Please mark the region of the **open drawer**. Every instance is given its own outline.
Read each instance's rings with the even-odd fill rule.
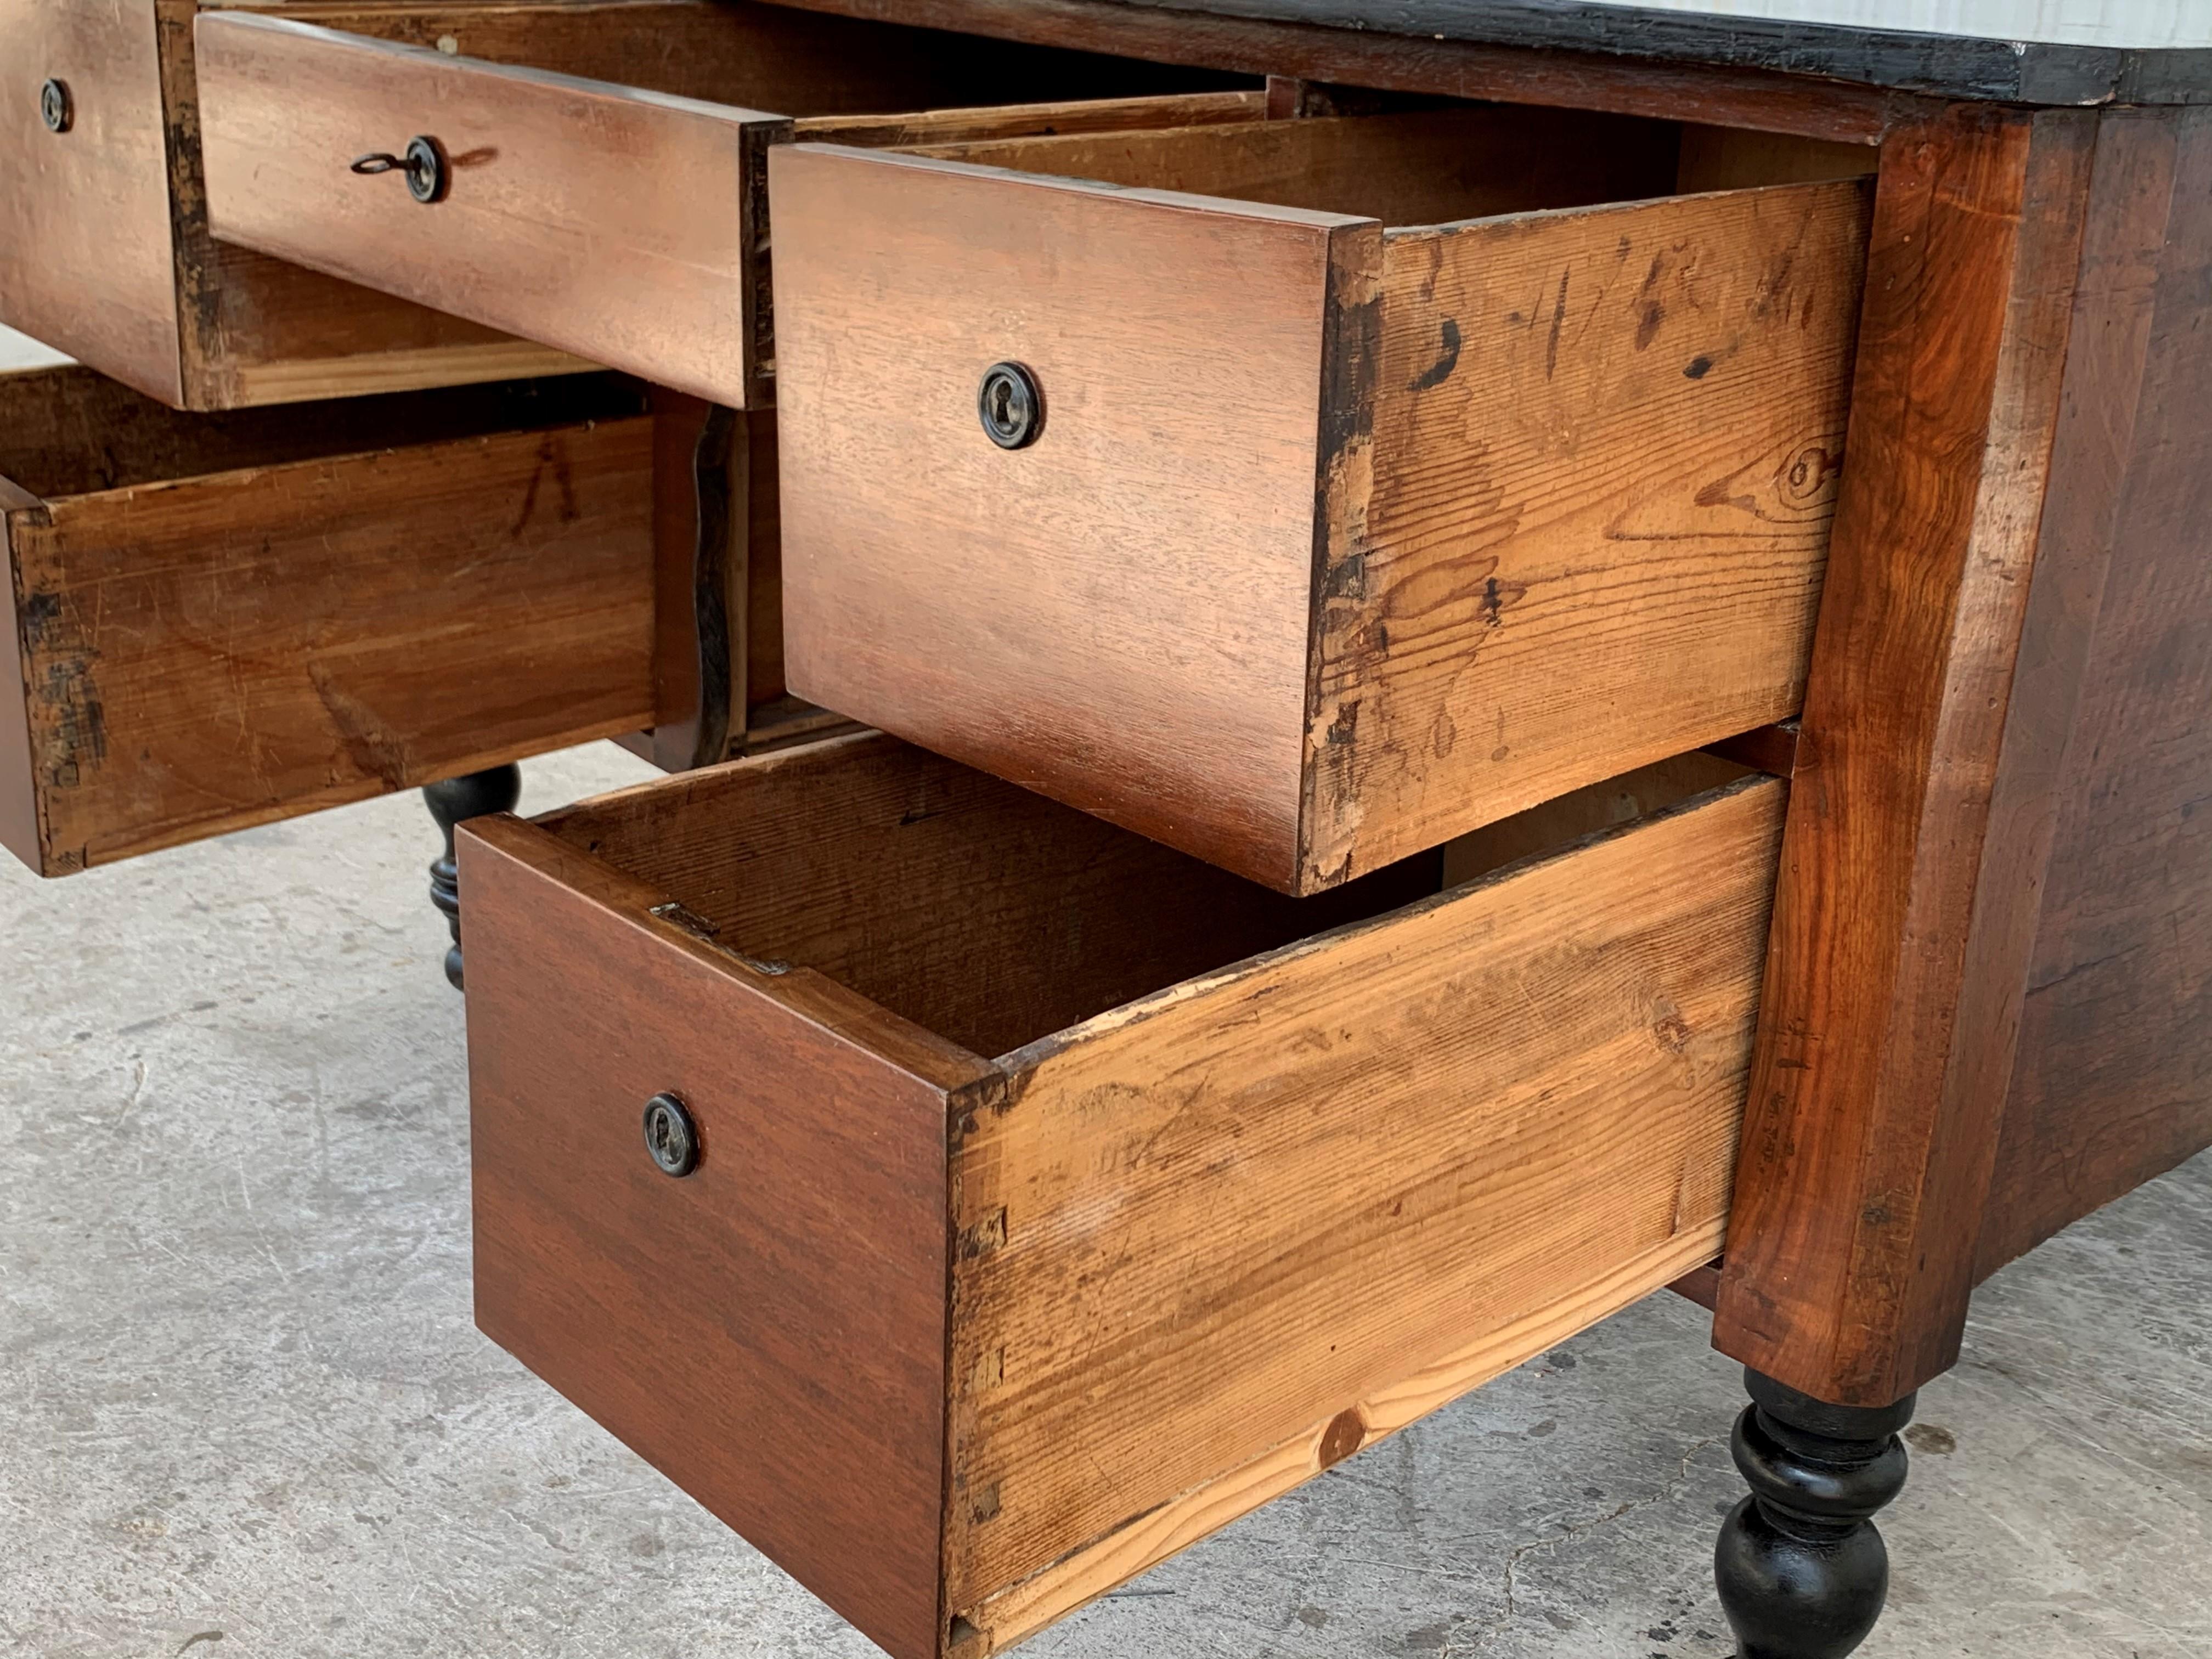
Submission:
[[[635,729],[654,719],[652,430],[635,385],[603,375],[202,416],[182,416],[86,368],[72,367],[0,374],[0,845],[50,876]]]
[[[0,0],[0,319],[176,407],[220,409],[570,372],[592,367],[568,353],[210,239],[201,146],[205,82],[197,82],[193,40],[195,0]],[[744,99],[788,86],[791,98],[769,106],[836,112],[909,109],[994,98],[1011,80],[1045,97],[1079,97],[1193,83],[1189,72],[722,0],[248,0],[362,35],[625,81],[682,96]],[[276,112],[276,147],[307,168],[312,187],[301,201],[267,200],[279,216],[319,213],[350,189],[406,191],[403,180],[349,179],[345,167],[360,153],[404,145],[415,127],[377,128],[335,158],[307,148],[343,109],[318,82],[300,83],[307,101]],[[517,254],[541,264],[495,273],[541,290],[580,257],[558,225]],[[578,158],[603,160],[620,124],[589,114],[557,183],[575,198],[589,181]],[[743,206],[709,190],[682,201],[687,218],[735,227]],[[500,152],[471,143],[453,157],[478,179]],[[577,302],[600,303],[620,280],[610,273]],[[420,252],[410,241],[392,250],[404,262]],[[502,131],[509,159],[521,135]]]
[[[793,692],[1289,892],[1311,893],[1587,783],[1790,714],[1799,706],[1843,447],[1871,189],[1871,152],[1559,111],[1468,105],[1405,113],[943,145],[917,154],[800,143],[771,153],[787,679]]]
[[[1714,1255],[1727,1209],[1786,784],[1693,757],[1670,791],[1731,779],[1638,823],[1444,889],[1432,854],[1310,900],[1292,900],[957,764],[869,732],[659,782],[527,822],[486,817],[463,830],[479,1325],[901,1659],[1000,1649],[1249,1510]],[[1652,781],[1585,804],[1599,818]]]
[[[325,27],[275,12],[208,7],[196,23],[201,134],[210,218],[217,237],[589,358],[731,407],[757,407],[769,401],[772,358],[763,152],[793,134],[794,119],[999,102],[1078,99],[1222,80],[1173,69],[744,3],[606,4],[501,2],[417,15],[403,31],[319,12]],[[1130,118],[1097,109],[969,111],[948,118],[830,123],[847,141],[888,144],[919,131],[1030,133]],[[1145,121],[1259,117],[1260,94],[1173,100]],[[349,176],[356,158],[380,154],[397,163],[382,174]]]

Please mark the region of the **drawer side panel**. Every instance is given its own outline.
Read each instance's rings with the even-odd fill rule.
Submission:
[[[1841,465],[1870,203],[1869,185],[1845,179],[1532,216],[1393,235],[1385,245],[1382,334],[1368,515],[1335,544],[1322,627],[1304,870],[1309,883],[1364,872],[1472,828],[1470,800],[1492,821],[1602,778],[1794,714],[1800,706]]]
[[[1786,785],[1760,777],[1613,836],[1172,990],[1011,1057],[1008,1109],[981,1120],[955,1162],[963,1236],[994,1245],[959,1264],[954,1355],[951,1607],[961,1613],[1186,1495],[1181,1547],[1194,1505],[1207,1531],[1281,1488],[1276,1482],[1239,1500],[1231,1475],[1287,1443],[1333,1422],[1328,1462],[1434,1405],[1534,1351],[1710,1257],[1724,1225]]]
[[[934,1659],[937,1647],[946,1273],[945,1090],[884,1057],[869,1041],[865,1004],[829,1021],[798,1012],[778,981],[754,974],[647,915],[658,895],[519,821],[491,818],[463,833],[459,876],[466,905],[477,1320],[483,1330],[899,1659]],[[702,1137],[698,1167],[678,1180],[659,1172],[641,1130],[646,1102],[665,1091],[684,1101]]]
[[[649,725],[653,712],[650,421],[631,421],[475,439],[130,488],[50,502],[51,524],[15,536],[34,771],[56,868],[80,868]]]

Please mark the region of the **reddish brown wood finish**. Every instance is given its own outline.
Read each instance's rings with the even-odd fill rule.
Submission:
[[[752,255],[767,234],[757,183],[760,152],[789,131],[787,117],[530,69],[458,58],[428,49],[240,11],[202,14],[195,28],[204,151],[212,223],[223,238],[741,407],[764,395],[769,351],[764,291]],[[441,201],[416,201],[399,176],[350,177],[345,163],[365,152],[401,152],[416,134],[429,136],[448,156],[452,180]]]
[[[100,366],[147,393],[173,404],[184,395],[173,273],[160,56],[152,4],[86,4],[76,0],[0,0],[0,45],[4,45],[5,69],[0,75],[0,320]],[[61,79],[70,90],[75,120],[64,133],[50,132],[40,115],[40,93],[46,78]]]
[[[936,1651],[945,1400],[948,1095],[988,1068],[876,1010],[813,974],[761,974],[652,913],[665,896],[514,819],[473,823],[460,836],[461,889],[467,894],[477,1318],[482,1328],[900,1659],[933,1659]],[[640,1127],[646,1101],[662,1091],[678,1093],[699,1122],[703,1152],[694,1173],[674,1180],[650,1162]]]
[[[1884,149],[1846,465],[1800,742],[1715,1342],[1759,1370],[1820,1398],[1857,1406],[1887,1405],[1948,1367],[1958,1352],[2028,945],[2033,834],[2004,798],[1998,768],[2050,465],[2083,230],[2096,117],[1955,107],[1893,131]]]
[[[2015,714],[2005,751],[2006,776],[2023,781],[2048,864],[2034,906],[2034,943],[1996,1168],[1981,1228],[1977,1271],[1989,1273],[2069,1223],[2212,1143],[2212,566],[2204,543],[2212,519],[2212,468],[2205,465],[2206,407],[2212,392],[2212,112],[2112,112],[2101,123],[2093,213],[2054,467],[2054,487],[2022,649],[2021,673],[2048,683],[2041,717],[2030,725]]]

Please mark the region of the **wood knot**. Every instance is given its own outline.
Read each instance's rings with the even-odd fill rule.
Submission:
[[[1358,1451],[1364,1443],[1368,1425],[1358,1408],[1354,1407],[1342,1412],[1331,1420],[1322,1433],[1317,1452],[1318,1466],[1325,1471]]]

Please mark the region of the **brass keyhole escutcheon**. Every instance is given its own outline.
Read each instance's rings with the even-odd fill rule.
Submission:
[[[1018,449],[1033,443],[1041,434],[1044,416],[1043,397],[1033,373],[1022,363],[1001,361],[986,370],[978,393],[978,413],[984,429],[994,443],[1005,449]]]
[[[682,1099],[672,1093],[664,1092],[653,1097],[646,1106],[642,1121],[646,1146],[656,1167],[672,1178],[687,1176],[697,1167],[701,1149],[696,1125]]]

